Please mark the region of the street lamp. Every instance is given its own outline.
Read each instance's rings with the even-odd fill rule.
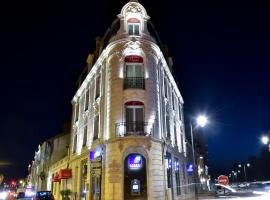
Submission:
[[[194,144],[193,131],[193,127],[191,122],[190,124],[191,140],[192,144],[192,148],[193,162],[195,172],[194,176],[195,188],[195,198],[198,199],[197,192],[196,176],[197,174],[196,162],[195,155]],[[202,127],[204,127],[208,122],[207,117],[206,117],[203,115],[199,115],[196,119],[196,125]]]
[[[269,145],[269,153],[270,151],[270,146],[269,137],[267,136],[262,136],[261,141],[264,145]]]
[[[240,163],[238,166],[240,169],[243,165],[245,180],[245,182],[247,182],[247,178],[246,167],[250,167],[250,163],[245,163],[247,164],[243,164],[241,165]]]
[[[261,139],[262,143],[266,145],[269,143],[269,138],[267,136],[263,136]]]

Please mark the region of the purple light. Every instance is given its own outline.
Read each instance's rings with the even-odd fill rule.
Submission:
[[[130,155],[128,159],[128,165],[130,170],[137,170],[141,168],[143,163],[142,162],[142,157],[143,156],[139,155],[133,154],[135,155]]]

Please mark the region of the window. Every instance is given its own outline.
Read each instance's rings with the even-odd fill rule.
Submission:
[[[79,103],[80,99],[78,97],[77,103],[75,105],[75,122],[79,121],[78,120],[79,114]]]
[[[186,185],[187,185],[185,181],[186,179],[186,173],[185,169],[185,165],[183,162],[182,167],[183,181],[183,185]],[[187,193],[188,189],[187,186],[185,186],[184,189],[184,193]],[[189,182],[189,177],[188,179],[188,184]]]
[[[167,184],[168,188],[171,188],[172,186],[172,163],[171,154],[167,152],[166,154],[166,158],[164,159],[166,159],[167,175]]]
[[[174,122],[174,134],[175,146],[179,145],[177,143],[177,135],[176,122]]]
[[[125,72],[124,89],[131,88],[139,88],[144,89],[144,82],[143,63],[143,58],[139,56],[134,55],[130,55],[125,58],[126,65]]]
[[[184,143],[183,134],[181,132],[181,151],[184,152],[184,146],[185,144]]]
[[[179,104],[179,120],[182,120],[182,115],[181,104]]]
[[[99,96],[100,98],[100,89],[101,91],[100,82],[100,76],[99,74],[96,78],[95,91],[95,98],[96,100]]]
[[[175,109],[175,96],[173,92],[172,93],[172,107],[174,111]]]
[[[87,88],[85,95],[85,111],[88,110],[89,102],[89,91]]]
[[[180,180],[180,166],[179,161],[176,157],[174,162],[175,164],[175,172],[176,186],[177,195],[181,195],[181,191]]]
[[[126,122],[126,127],[127,133],[142,132],[144,131],[144,110],[143,103],[139,102],[129,102],[127,103],[126,104],[125,110]]]
[[[87,128],[88,130],[87,125],[86,123],[84,127],[83,141],[83,146],[86,146],[87,140]]]
[[[97,115],[94,120],[94,140],[98,138],[99,132],[99,115]]]
[[[130,35],[134,35],[139,36],[140,34],[140,21],[138,19],[134,18],[130,18],[128,21],[128,34]]]
[[[75,153],[77,148],[77,134],[74,135],[73,144],[73,153]]]
[[[167,99],[168,97],[168,91],[167,80],[168,79],[164,78],[164,94]]]
[[[171,139],[169,138],[171,138],[170,127],[170,119],[169,115],[166,115],[166,124],[167,134],[167,138]]]

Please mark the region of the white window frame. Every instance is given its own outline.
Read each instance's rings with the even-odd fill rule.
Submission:
[[[126,62],[125,71],[125,78],[132,78],[132,77],[134,78],[138,77],[139,78],[143,78],[144,76],[144,72],[143,63],[136,63],[130,62]],[[128,69],[126,69],[130,66],[132,66],[133,76],[131,77],[128,77],[127,74]],[[141,68],[141,76],[136,76],[136,66],[140,66]]]
[[[140,36],[141,34],[141,24],[138,22],[127,22],[127,29],[128,35],[135,36]],[[136,26],[140,27],[138,28],[138,32],[139,31],[137,35],[136,32],[135,26]],[[132,30],[130,30],[130,24],[132,26]]]

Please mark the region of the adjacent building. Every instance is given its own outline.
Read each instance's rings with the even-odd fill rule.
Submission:
[[[49,188],[51,184],[50,180],[48,183],[48,178],[50,177],[49,170],[51,165],[62,159],[66,156],[67,156],[70,139],[70,127],[69,125],[65,125],[63,132],[47,140],[38,146],[38,150],[35,153],[35,154],[34,158],[32,162],[28,167],[29,174],[28,177],[28,186],[30,186],[36,191],[38,191],[47,190],[48,186]]]
[[[69,155],[50,167],[48,182],[53,182],[46,188],[52,190],[57,200],[62,199],[58,192],[69,188],[72,192],[71,199],[104,200],[158,199],[162,200],[169,199],[193,199],[192,178],[186,169],[192,170],[192,165],[190,165],[187,150],[183,114],[183,106],[184,102],[176,82],[172,74],[172,61],[162,43],[144,7],[134,0],[125,5],[103,38],[97,37],[96,42],[96,51],[88,56],[87,64],[78,82],[78,89],[72,100],[73,111],[72,118]]]

